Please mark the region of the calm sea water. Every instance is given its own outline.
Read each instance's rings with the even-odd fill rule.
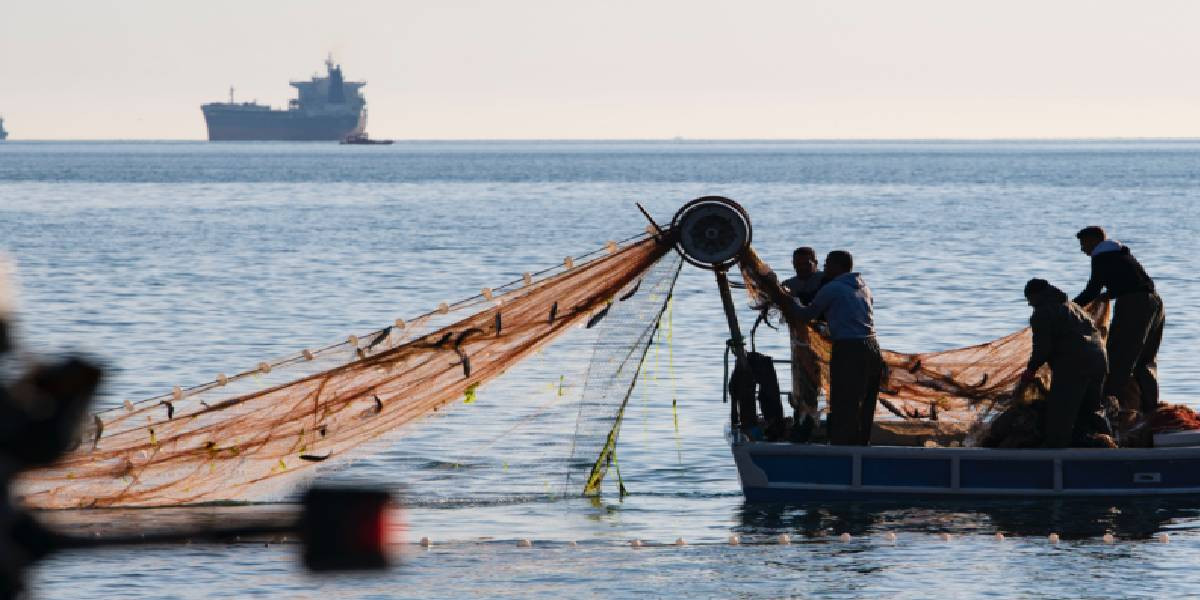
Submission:
[[[41,354],[75,348],[103,358],[112,370],[101,403],[146,397],[411,316],[644,229],[635,201],[663,221],[693,196],[721,193],[742,202],[752,214],[755,247],[782,272],[795,245],[849,249],[874,292],[881,343],[897,350],[935,350],[985,341],[1024,326],[1028,313],[1020,292],[1027,277],[1043,276],[1072,293],[1082,287],[1089,268],[1072,235],[1082,225],[1101,224],[1132,248],[1158,282],[1169,316],[1159,366],[1165,400],[1200,405],[1196,257],[1199,251],[1200,141],[1067,142],[414,142],[385,147],[343,147],[327,144],[89,143],[0,143],[0,247],[19,263],[23,295],[20,328],[23,342]],[[297,568],[295,545],[170,546],[60,555],[44,563],[32,580],[40,598],[185,598],[270,596],[300,598],[691,595],[704,597],[1017,596],[1155,597],[1200,594],[1200,503],[1079,503],[745,505],[721,430],[727,413],[720,401],[723,320],[710,273],[686,267],[678,282],[669,331],[652,350],[618,447],[622,479],[632,495],[620,500],[611,486],[600,503],[570,497],[561,480],[584,370],[592,356],[585,332],[563,341],[481,390],[477,404],[457,406],[372,445],[322,477],[405,487],[410,540],[429,536],[436,546],[407,552],[403,567],[368,578],[312,578]],[[734,532],[752,543],[792,533],[795,545],[723,545]],[[759,346],[781,354],[783,334],[760,332]],[[630,549],[628,539],[670,544],[680,536],[690,545]],[[93,529],[106,526],[84,513],[71,518]],[[135,510],[137,521],[153,523],[159,513]],[[535,540],[533,550],[514,547],[520,537]],[[1108,530],[1120,539],[1110,547],[1099,539]],[[1159,531],[1171,533],[1170,545],[1152,541]],[[1064,537],[1056,547],[1044,539],[1052,531]],[[828,535],[852,533],[849,544]]]

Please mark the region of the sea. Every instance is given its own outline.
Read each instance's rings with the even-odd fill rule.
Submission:
[[[662,225],[689,199],[709,194],[732,197],[751,214],[754,247],[784,277],[795,246],[848,250],[872,290],[880,345],[900,351],[932,351],[985,342],[1024,327],[1030,314],[1021,294],[1026,279],[1042,276],[1072,295],[1084,287],[1089,265],[1073,234],[1085,225],[1101,225],[1133,251],[1154,278],[1166,305],[1167,323],[1158,364],[1164,401],[1200,405],[1198,256],[1200,252],[1200,140],[860,141],[401,141],[391,146],[341,146],[332,143],[0,142],[0,249],[15,263],[20,292],[14,320],[23,361],[83,352],[107,369],[97,408],[155,396],[408,318],[646,230],[639,203]],[[1008,501],[751,504],[744,502],[724,431],[729,414],[721,394],[727,331],[712,273],[685,265],[626,412],[614,468],[599,499],[583,498],[566,477],[586,369],[597,357],[584,330],[574,332],[478,391],[477,401],[458,403],[361,447],[354,456],[320,470],[316,482],[388,488],[402,497],[396,566],[375,573],[320,575],[303,570],[300,545],[287,539],[145,545],[56,553],[37,564],[27,580],[35,598],[491,598],[572,597],[829,598],[888,597],[1156,598],[1200,596],[1200,500],[1087,502]],[[222,511],[283,510],[308,481],[289,496],[218,507],[65,512],[45,518],[99,537],[114,529],[221,522]],[[755,335],[760,350],[786,359],[786,334],[762,325]],[[756,316],[738,295],[744,329]]]

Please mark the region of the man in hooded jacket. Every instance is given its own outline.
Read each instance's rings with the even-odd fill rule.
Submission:
[[[1115,299],[1113,317],[1107,341],[1109,368],[1104,394],[1118,397],[1123,409],[1139,409],[1145,415],[1153,414],[1157,407],[1159,395],[1157,379],[1156,356],[1161,341],[1165,319],[1162,300],[1155,291],[1154,283],[1127,247],[1114,240],[1108,239],[1103,229],[1097,226],[1088,226],[1077,233],[1081,251],[1091,256],[1091,275],[1085,288],[1073,301],[1082,307],[1098,298]],[[1131,381],[1137,384],[1138,392],[1132,391]]]
[[[1032,353],[1018,388],[1018,393],[1035,379],[1038,368],[1048,363],[1052,374],[1043,444],[1047,447],[1066,447],[1071,445],[1077,431],[1089,421],[1089,416],[1101,409],[1107,361],[1100,334],[1089,315],[1073,302],[1069,301],[1063,292],[1042,279],[1031,279],[1025,286],[1025,296],[1033,311],[1030,321],[1033,337]]]
[[[882,358],[873,327],[873,300],[869,289],[859,274],[853,271],[853,258],[847,251],[835,250],[827,255],[824,268],[826,282],[807,306],[799,303],[793,315],[801,321],[809,321],[823,317],[827,323],[833,343],[830,370],[830,385],[828,431],[830,443],[840,445],[869,445],[883,365]]]

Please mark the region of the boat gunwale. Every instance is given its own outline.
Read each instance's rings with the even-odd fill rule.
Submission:
[[[915,458],[979,458],[983,457],[1034,460],[1066,459],[1073,460],[1132,460],[1145,459],[1168,460],[1177,456],[1181,458],[1200,458],[1200,446],[1188,446],[1157,448],[1003,448],[969,447],[861,446],[853,446],[780,442],[739,441],[731,444],[733,449],[743,448],[746,452],[758,455],[820,455],[851,456],[855,455]]]

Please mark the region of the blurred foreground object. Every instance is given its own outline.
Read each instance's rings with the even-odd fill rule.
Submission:
[[[91,362],[75,356],[47,364],[34,364],[12,382],[0,381],[0,571],[0,600],[24,596],[26,568],[57,550],[200,540],[227,541],[243,536],[299,534],[304,546],[304,564],[313,571],[380,569],[390,565],[388,553],[389,510],[394,504],[391,494],[383,491],[351,489],[312,489],[305,495],[300,519],[285,523],[251,523],[244,526],[220,528],[194,526],[154,534],[100,537],[84,537],[59,533],[38,522],[26,509],[14,502],[11,488],[15,477],[30,469],[52,465],[83,442],[80,437],[81,423],[102,378],[102,370]],[[14,350],[10,327],[15,304],[9,264],[0,257],[0,358]]]

